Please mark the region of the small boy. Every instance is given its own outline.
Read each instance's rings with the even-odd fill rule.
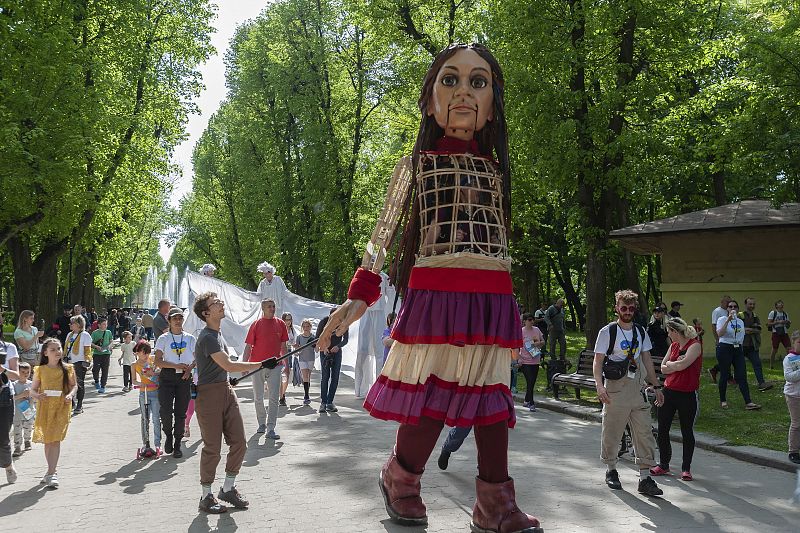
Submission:
[[[147,339],[147,335],[145,327],[142,324],[142,318],[140,317],[136,319],[136,323],[132,329],[133,341],[134,345],[143,339]]]
[[[132,333],[128,331],[124,331],[122,334],[123,341],[120,347],[122,354],[118,360],[118,363],[123,367],[123,392],[130,392],[132,387],[131,366],[136,360],[136,356],[134,352],[135,343],[133,341],[133,337]]]
[[[24,451],[31,450],[31,437],[34,424],[34,417],[35,411],[30,392],[32,383],[29,379],[31,372],[31,367],[29,363],[21,361],[18,365],[19,380],[12,382],[15,402],[14,416],[13,420],[14,438],[14,443],[15,447],[12,456],[17,457],[21,456],[23,451],[22,447],[24,442]],[[26,399],[28,404],[25,414],[21,409],[21,403]]]

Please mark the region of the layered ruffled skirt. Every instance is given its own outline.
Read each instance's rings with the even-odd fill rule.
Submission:
[[[509,387],[511,350],[522,346],[521,327],[518,308],[513,294],[508,262],[471,253],[460,253],[422,258],[413,269],[407,292],[391,334],[394,341],[380,376],[367,395],[364,406],[376,418],[415,424],[424,416],[440,420],[451,426],[489,425],[506,420],[510,428],[515,424],[514,404]]]

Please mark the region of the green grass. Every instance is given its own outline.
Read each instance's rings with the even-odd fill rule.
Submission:
[[[775,363],[776,369],[769,369],[769,360],[763,361],[765,379],[774,383],[774,388],[763,393],[758,391],[750,362],[746,363],[751,396],[753,401],[762,405],[762,409],[758,411],[745,411],[744,402],[737,386],[729,384],[727,394],[728,410],[720,409],[718,387],[711,380],[706,370],[716,364],[716,359],[705,357],[700,392],[700,413],[695,427],[696,431],[720,437],[735,445],[751,445],[786,452],[788,430],[790,419],[782,391],[784,381],[780,360]],[[581,390],[581,400],[574,399],[574,389],[569,389],[567,395],[561,394],[561,400],[574,404],[599,408],[600,404],[593,390]],[[585,340],[581,332],[567,332],[568,357],[575,366],[577,360],[577,355],[585,346]],[[535,395],[539,397],[552,397],[552,393],[546,391],[546,373],[542,367],[538,376]],[[524,393],[525,381],[522,374],[518,373],[518,389]],[[679,429],[677,419],[672,429]],[[766,348],[762,348],[762,358]]]

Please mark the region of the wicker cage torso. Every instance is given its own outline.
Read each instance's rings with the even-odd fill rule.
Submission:
[[[502,177],[494,163],[487,159],[466,154],[444,154],[422,153],[418,162],[417,189],[419,206],[421,235],[420,257],[467,252],[505,260],[509,259],[507,235],[503,213]]]

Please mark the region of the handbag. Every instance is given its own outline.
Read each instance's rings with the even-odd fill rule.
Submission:
[[[622,361],[613,361],[607,355],[604,361],[603,360],[602,371],[604,377],[609,380],[617,380],[621,379],[627,375],[630,363],[629,358]]]

